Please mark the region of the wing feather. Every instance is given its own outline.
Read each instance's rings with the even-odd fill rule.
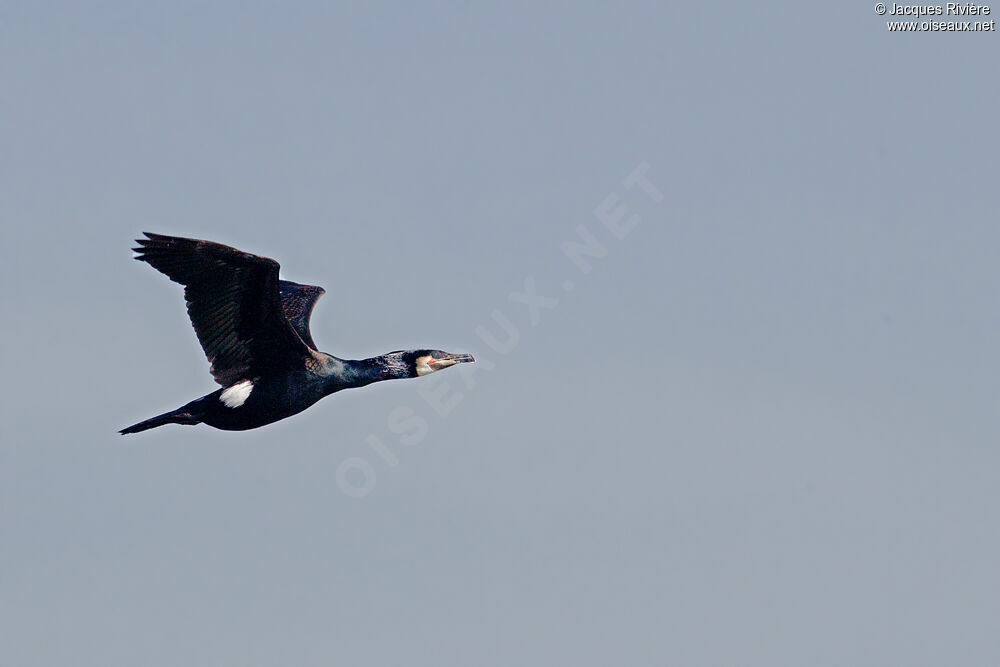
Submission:
[[[146,262],[184,287],[188,313],[200,343],[211,365],[211,374],[220,385],[227,386],[246,378],[302,368],[312,356],[310,349],[285,317],[279,291],[279,264],[272,259],[243,252],[231,247],[207,241],[145,233],[146,238],[137,240],[136,259]]]
[[[305,344],[315,351],[317,348],[311,336],[309,325],[311,315],[317,301],[326,291],[321,287],[302,284],[281,280],[279,284],[282,307],[286,318],[291,326],[298,334]]]

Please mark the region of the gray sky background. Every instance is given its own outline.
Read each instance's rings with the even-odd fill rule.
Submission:
[[[4,286],[0,402],[0,662],[5,666],[97,665],[995,665],[1000,663],[998,365],[997,34],[890,34],[870,3],[629,3],[361,4],[20,2],[0,9],[0,277]],[[124,440],[115,430],[214,390],[176,285],[130,258],[131,240],[144,230],[213,239],[276,258],[287,278],[326,286],[312,323],[320,349],[351,359],[424,345],[474,353],[494,367],[344,392],[289,420],[246,434],[170,426]],[[584,275],[559,248],[584,226],[608,251]],[[592,213],[612,194],[642,222],[617,240]],[[361,457],[376,475],[367,495],[351,498],[337,481],[338,465]],[[477,333],[499,308],[520,333],[513,350],[495,352]],[[533,327],[526,306],[507,298],[529,279],[557,303]],[[427,437],[407,447],[386,420],[402,406],[427,421]],[[643,162],[664,200],[658,204],[622,181]],[[425,398],[430,386],[462,401],[442,417]],[[365,441],[371,435],[390,452],[394,467]]]

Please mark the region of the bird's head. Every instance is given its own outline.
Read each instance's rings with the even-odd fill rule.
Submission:
[[[456,354],[448,353],[438,350],[413,350],[403,353],[403,358],[412,377],[426,375],[460,363],[476,361],[471,354]]]

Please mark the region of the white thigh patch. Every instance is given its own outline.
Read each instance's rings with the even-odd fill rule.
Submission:
[[[237,408],[244,404],[250,395],[254,386],[252,380],[244,380],[225,389],[220,395],[220,401],[229,408]]]

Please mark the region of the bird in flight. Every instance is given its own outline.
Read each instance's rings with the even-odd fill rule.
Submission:
[[[175,409],[120,430],[121,435],[135,433],[167,424],[193,425],[203,423],[222,430],[245,430],[260,427],[301,412],[329,394],[385,380],[418,377],[461,363],[475,361],[471,354],[454,354],[428,349],[397,351],[362,360],[346,360],[318,351],[309,331],[309,317],[324,288],[279,280],[279,264],[272,259],[239,251],[232,247],[208,241],[145,233],[145,239],[138,239],[135,259],[145,262],[183,286],[188,314],[220,389]]]

